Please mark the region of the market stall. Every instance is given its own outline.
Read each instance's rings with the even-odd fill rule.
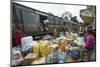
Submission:
[[[73,62],[87,61],[88,59],[87,55],[86,54],[88,53],[84,53],[87,51],[82,47],[84,45],[84,41],[75,33],[73,33],[69,34],[68,31],[65,35],[61,34],[60,37],[54,38],[52,37],[54,36],[47,35],[43,37],[44,38],[36,41],[37,40],[33,40],[32,36],[23,37],[21,40],[21,47],[22,45],[21,49],[23,60],[22,64],[20,65],[27,65],[46,64],[58,63]],[[84,58],[85,56],[85,60]],[[19,65],[18,63],[17,65]]]

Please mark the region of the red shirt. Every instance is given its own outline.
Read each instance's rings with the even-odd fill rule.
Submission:
[[[23,35],[22,31],[19,29],[17,29],[16,32],[15,36],[16,34],[16,43],[18,46],[21,42],[21,39]]]

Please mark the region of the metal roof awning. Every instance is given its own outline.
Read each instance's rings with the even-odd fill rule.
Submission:
[[[35,13],[45,16],[48,16],[48,14],[40,12],[41,11],[35,11]]]

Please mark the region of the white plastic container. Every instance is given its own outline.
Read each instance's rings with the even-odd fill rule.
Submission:
[[[32,36],[26,36],[28,37],[23,37],[21,40],[22,52],[24,52],[30,49],[32,46],[33,45],[37,43],[37,41],[33,41],[33,40]]]

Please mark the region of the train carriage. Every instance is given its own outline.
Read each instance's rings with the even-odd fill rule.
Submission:
[[[12,23],[12,27],[13,35],[15,35],[16,26],[19,25],[24,33],[25,35],[40,36],[48,34],[53,34],[54,29],[56,29],[60,32],[62,28],[63,31],[64,26],[63,22],[63,18],[49,14],[49,13],[44,12],[28,7],[26,7],[26,6],[15,3],[12,3],[12,13],[13,11],[12,18],[13,18]],[[44,22],[44,20],[48,20],[47,26],[48,28],[48,32],[42,30]]]

